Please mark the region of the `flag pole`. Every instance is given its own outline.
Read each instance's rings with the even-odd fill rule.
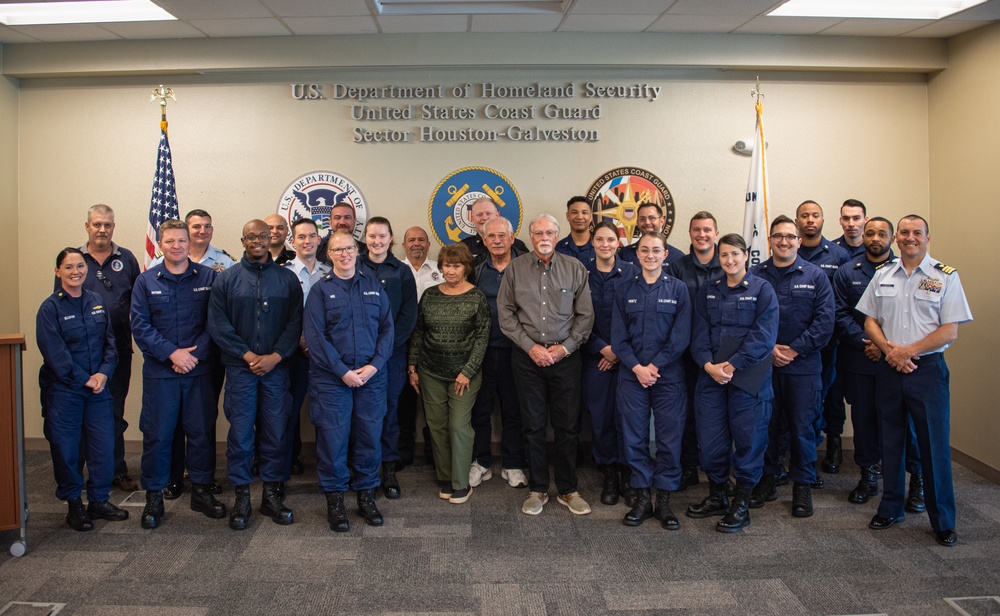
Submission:
[[[168,219],[179,218],[179,216],[169,143],[167,136],[167,119],[166,115],[167,99],[177,102],[172,88],[161,85],[152,91],[150,102],[156,102],[160,105],[161,117],[160,123],[161,135],[157,153],[157,163],[151,193],[149,215],[145,243],[145,268],[149,268],[152,262],[161,256],[158,251],[157,242],[160,223]]]
[[[176,103],[176,98],[172,89],[161,84],[152,91],[150,102],[158,102],[161,109],[161,118],[160,127],[163,132],[167,134],[167,120],[166,111],[168,98]]]
[[[745,201],[744,234],[749,250],[748,264],[755,265],[767,259],[770,251],[767,239],[769,220],[768,204],[769,198],[769,191],[766,161],[766,142],[764,135],[762,116],[763,108],[762,100],[764,96],[762,92],[758,75],[754,89],[750,93],[755,99],[755,107],[756,115],[754,144],[751,155],[751,167],[747,187]]]

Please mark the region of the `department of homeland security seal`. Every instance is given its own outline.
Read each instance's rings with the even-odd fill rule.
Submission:
[[[440,182],[432,195],[428,211],[428,219],[435,239],[442,245],[459,242],[466,237],[475,235],[477,231],[470,217],[473,202],[482,198],[492,199],[497,204],[500,215],[509,220],[516,235],[519,231],[522,219],[522,208],[518,192],[507,177],[492,169],[483,167],[465,167],[451,173]]]
[[[665,238],[669,236],[675,220],[674,202],[668,188],[662,180],[649,171],[636,167],[620,167],[604,173],[591,185],[587,192],[587,197],[591,204],[595,223],[608,216],[619,227],[623,245],[630,245],[639,235],[637,228],[639,206],[649,203],[659,205],[664,214],[665,220],[663,234]]]
[[[351,204],[354,208],[356,221],[353,233],[355,239],[360,239],[368,216],[368,208],[366,200],[357,185],[345,176],[332,171],[313,171],[296,178],[286,188],[280,197],[277,213],[287,220],[290,229],[293,222],[301,218],[310,218],[317,223],[321,238],[325,238],[330,232],[330,214],[334,205],[343,202]]]

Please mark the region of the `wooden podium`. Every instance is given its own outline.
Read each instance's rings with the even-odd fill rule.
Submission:
[[[10,546],[11,554],[18,557],[24,554],[27,546],[26,537],[27,505],[25,471],[22,372],[22,353],[24,349],[24,336],[20,334],[0,334],[0,403],[0,530],[20,529],[20,540]]]

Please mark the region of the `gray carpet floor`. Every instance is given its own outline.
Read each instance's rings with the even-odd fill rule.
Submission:
[[[35,450],[28,454],[29,522],[27,555],[15,559],[6,548],[19,537],[17,531],[0,532],[0,615],[77,614],[133,615],[274,614],[482,615],[701,614],[884,614],[899,615],[1000,614],[1000,599],[978,598],[1000,596],[1000,487],[956,464],[959,546],[946,549],[935,544],[926,515],[909,515],[904,524],[880,533],[866,528],[878,501],[856,506],[845,499],[858,478],[852,468],[826,477],[826,489],[814,491],[815,516],[803,520],[790,516],[791,487],[779,488],[779,500],[752,512],[752,525],[735,536],[714,532],[715,518],[696,520],[681,515],[685,508],[705,496],[706,484],[672,496],[674,509],[681,517],[680,531],[665,531],[652,519],[636,529],[620,524],[626,505],[604,506],[599,503],[600,475],[592,465],[580,468],[580,489],[593,507],[592,515],[574,516],[552,498],[542,514],[534,518],[519,511],[527,490],[510,489],[498,474],[475,490],[468,504],[454,506],[438,498],[432,467],[419,463],[398,473],[404,496],[396,501],[378,500],[386,521],[382,528],[368,528],[356,514],[353,494],[348,498],[351,532],[331,533],[325,519],[325,500],[317,491],[311,459],[305,475],[291,478],[286,501],[296,514],[293,526],[279,526],[255,512],[250,530],[230,531],[227,519],[212,520],[189,510],[189,494],[168,502],[163,527],[150,531],[139,528],[143,493],[112,492],[112,502],[134,501],[128,522],[96,521],[92,533],[75,533],[65,523],[65,505],[55,498],[49,453]],[[260,497],[259,481],[251,488],[256,508]],[[231,489],[226,483],[222,501],[232,505]],[[132,469],[138,470],[139,455],[127,456]]]

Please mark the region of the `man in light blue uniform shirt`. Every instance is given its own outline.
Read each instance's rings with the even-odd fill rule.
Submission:
[[[293,222],[291,229],[291,240],[296,256],[292,259],[285,262],[284,266],[297,275],[303,291],[303,305],[308,297],[311,287],[331,270],[331,265],[317,261],[317,250],[321,240],[316,222],[311,219],[302,218]],[[301,410],[308,392],[308,380],[309,361],[308,350],[302,335],[297,351],[289,358],[290,389],[292,398],[291,410],[286,427],[289,448],[287,458],[291,475],[298,475],[304,473],[304,467],[300,458],[302,445],[300,430],[300,420]]]
[[[943,353],[957,338],[959,325],[973,319],[957,270],[928,256],[929,226],[921,216],[909,215],[898,222],[896,239],[901,259],[878,270],[856,308],[866,315],[865,332],[886,358],[876,366],[876,400],[881,421],[884,492],[877,512],[868,526],[876,530],[885,529],[904,520],[905,474],[903,455],[908,429],[907,418],[911,417],[916,431],[925,481],[926,508],[937,543],[949,547],[957,544],[955,504],[950,451],[950,409],[949,372]]]

